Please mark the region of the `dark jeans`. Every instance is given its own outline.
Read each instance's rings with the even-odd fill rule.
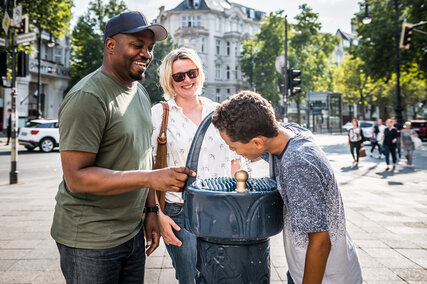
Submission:
[[[388,145],[384,145],[383,148],[386,161],[386,164],[389,165],[389,154],[391,154],[393,163],[394,165],[396,162],[396,145],[391,145],[393,146]]]
[[[70,247],[57,243],[60,255],[60,261],[61,269],[64,275],[67,284],[102,284],[125,283],[144,283],[145,257],[145,242],[142,228],[134,238],[118,246],[106,249],[82,249]]]
[[[379,155],[383,154],[382,151],[382,147],[383,149],[382,145],[377,142],[372,142],[371,140],[371,149],[370,153],[372,154],[377,146],[378,148]]]
[[[184,229],[184,208],[172,203],[166,203],[165,206],[164,213],[170,217],[181,229],[180,231],[173,230],[175,235],[182,243],[181,247],[173,245],[166,245],[167,250],[172,260],[173,267],[174,267],[176,272],[175,276],[180,284],[195,283],[195,278],[197,273],[196,266],[196,254],[197,240],[196,236]]]
[[[355,142],[350,142],[350,149],[353,159],[357,161],[358,163],[359,161],[359,149],[360,151],[362,141],[359,141]],[[356,159],[354,154],[354,152],[353,154],[354,150],[356,150]]]

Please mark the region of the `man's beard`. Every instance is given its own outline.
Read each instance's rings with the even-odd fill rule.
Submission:
[[[133,79],[137,81],[140,81],[144,79],[145,77],[145,72],[141,73],[135,73],[137,74],[130,72],[129,71],[129,76]]]

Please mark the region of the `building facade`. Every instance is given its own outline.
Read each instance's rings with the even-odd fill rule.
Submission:
[[[69,75],[70,49],[70,36],[66,35],[63,39],[53,42],[50,34],[46,32],[42,32],[41,37],[41,46],[40,69],[38,62],[38,52],[39,48],[37,40],[32,43],[36,51],[34,55],[29,56],[28,69],[28,75],[25,77],[17,77],[16,84],[17,98],[16,103],[16,107],[18,115],[18,128],[24,126],[26,121],[37,117],[37,96],[39,98],[41,117],[55,119],[60,105],[62,102],[64,92],[67,88],[70,79]],[[7,109],[11,107],[11,88],[0,87],[0,129],[6,129],[8,116]],[[40,95],[38,92],[39,73],[40,71]],[[10,80],[3,81],[9,86]]]
[[[240,90],[249,88],[242,78],[242,74],[240,66],[241,50],[242,41],[253,37],[259,30],[261,20],[266,13],[224,0],[185,0],[174,9],[166,10],[162,6],[156,21],[167,29],[174,43],[181,47],[188,47],[197,51],[201,58],[204,65],[206,80],[203,95],[215,101],[220,102]]]

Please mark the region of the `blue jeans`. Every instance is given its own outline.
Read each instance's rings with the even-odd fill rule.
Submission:
[[[195,283],[195,278],[197,273],[196,266],[196,250],[197,240],[196,236],[184,229],[184,208],[175,204],[167,203],[165,205],[164,213],[172,219],[181,229],[180,231],[174,231],[175,235],[182,243],[181,247],[170,245],[166,245],[167,250],[172,260],[173,267],[175,268],[176,274],[176,278],[180,284]]]
[[[57,243],[60,255],[60,265],[67,284],[95,284],[132,283],[144,283],[145,258],[145,243],[143,229],[138,233],[134,238],[118,246],[106,249],[83,249],[70,247]]]

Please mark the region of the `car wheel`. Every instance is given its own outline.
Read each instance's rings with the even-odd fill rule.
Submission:
[[[49,138],[45,138],[40,141],[40,146],[39,146],[41,151],[47,153],[47,152],[51,152],[54,148],[55,143],[54,143],[53,139]]]
[[[32,152],[34,149],[34,147],[29,146],[25,146],[26,149],[30,152]]]

